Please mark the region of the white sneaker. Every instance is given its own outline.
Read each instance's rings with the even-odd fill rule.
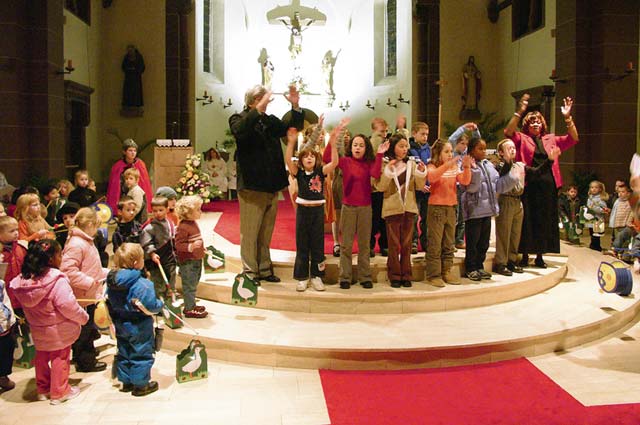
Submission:
[[[51,405],[58,405],[62,403],[75,398],[79,395],[80,395],[80,391],[79,387],[75,386],[71,386],[68,394],[58,399],[51,399],[50,402]]]
[[[312,277],[311,280],[311,284],[314,290],[315,289],[317,291],[324,291],[325,289],[325,287],[320,277]]]
[[[45,401],[49,399],[49,393],[45,393],[45,394],[38,393],[37,396],[37,401]]]
[[[308,285],[308,281],[306,280],[303,280],[299,281],[296,287],[296,290],[299,292],[303,292],[307,289]]]

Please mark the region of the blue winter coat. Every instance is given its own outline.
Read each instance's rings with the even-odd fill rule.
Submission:
[[[491,162],[486,159],[478,162],[476,167],[471,169],[472,174],[471,182],[466,186],[462,186],[463,193],[461,200],[464,220],[495,216],[499,214],[498,198],[496,194],[506,193],[513,189],[519,180],[508,173],[500,177],[497,171]]]
[[[110,312],[113,319],[130,320],[141,319],[147,315],[142,312],[132,303],[132,299],[138,299],[144,306],[148,310],[152,313],[158,313],[164,304],[156,296],[153,283],[149,280],[143,277],[141,271],[136,269],[121,269],[119,270],[110,272],[107,281],[107,291],[110,307]]]

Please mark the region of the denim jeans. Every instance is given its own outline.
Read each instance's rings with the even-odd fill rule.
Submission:
[[[188,260],[179,264],[179,270],[182,281],[182,286],[184,302],[184,310],[192,310],[195,306],[196,289],[201,277],[202,267],[202,259],[198,260]]]

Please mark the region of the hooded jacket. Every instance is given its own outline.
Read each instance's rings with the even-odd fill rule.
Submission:
[[[156,298],[153,282],[143,277],[141,271],[136,269],[121,269],[110,271],[107,278],[107,294],[109,299],[110,313],[114,320],[135,321],[140,320],[148,316],[132,303],[132,299],[138,299],[147,310],[152,313],[158,313],[161,309],[163,304],[162,301]]]
[[[102,267],[99,254],[92,238],[78,228],[72,228],[69,232],[69,237],[62,253],[62,262],[60,270],[67,275],[76,298],[81,299],[95,299],[103,297],[100,292],[101,286],[98,282],[106,278],[108,269]],[[81,302],[80,304],[84,306],[94,303],[92,302]]]
[[[499,214],[498,195],[506,193],[514,189],[519,180],[509,173],[501,176],[489,160],[485,159],[476,163],[476,167],[472,169],[470,184],[463,186],[463,192],[461,200],[464,220],[495,216]]]
[[[35,346],[38,351],[53,351],[65,348],[74,343],[80,334],[81,326],[88,321],[88,315],[80,306],[76,300],[67,277],[60,271],[50,267],[44,274],[34,279],[26,279],[19,275],[9,283],[15,296],[21,304],[30,328]]]
[[[382,218],[394,215],[409,213],[418,214],[418,207],[416,201],[415,191],[425,185],[427,171],[420,172],[417,168],[416,162],[412,160],[405,162],[406,165],[400,174],[405,173],[405,181],[401,185],[397,173],[399,166],[398,162],[393,172],[387,164],[382,174],[378,188],[384,192],[384,196],[382,208]]]

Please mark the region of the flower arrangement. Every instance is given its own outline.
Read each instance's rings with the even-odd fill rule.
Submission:
[[[200,153],[193,155],[187,155],[185,163],[185,169],[182,171],[181,176],[175,189],[179,197],[190,195],[196,195],[201,197],[204,203],[208,202],[213,198],[221,196],[221,193],[216,186],[211,184],[209,175],[201,170],[202,161]]]

